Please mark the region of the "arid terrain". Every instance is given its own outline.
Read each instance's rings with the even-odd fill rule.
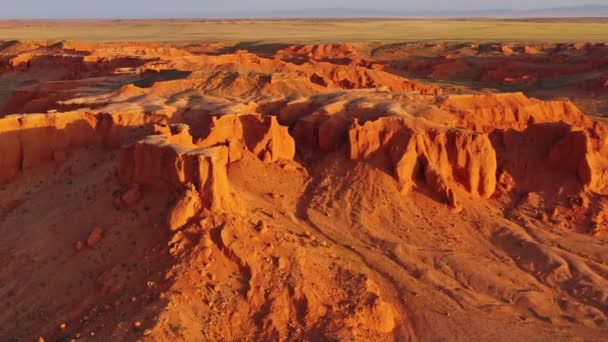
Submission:
[[[0,44],[0,341],[557,341],[604,341],[608,339],[608,126],[608,43],[581,43],[457,42],[296,44],[285,42],[221,43],[182,42],[176,43],[7,40]]]
[[[537,42],[602,42],[607,39],[608,19],[600,18],[491,19],[487,18],[440,19],[384,19],[380,18],[338,19],[291,19],[196,19],[154,20],[150,19],[130,20],[0,20],[0,40],[66,40],[111,42],[122,41],[218,43],[216,42],[249,43],[315,44],[352,42],[382,43],[421,42]]]

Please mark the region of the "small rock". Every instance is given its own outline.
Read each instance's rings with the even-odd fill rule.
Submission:
[[[93,247],[99,243],[103,238],[104,234],[104,231],[98,226],[94,228],[94,229],[89,235],[88,239],[87,240],[87,246],[89,247]]]
[[[131,302],[134,303],[137,301],[136,297],[131,297]]]
[[[59,330],[63,331],[66,330],[67,326],[67,324],[65,323],[61,323],[59,326]]]
[[[264,233],[268,232],[269,228],[268,230],[267,224],[263,221],[261,220],[257,223],[256,227],[259,233]]]
[[[145,329],[143,333],[143,336],[147,336],[151,334],[153,332],[149,329]]]
[[[45,339],[41,336],[39,336],[38,341],[39,342],[45,342]]]
[[[81,252],[84,248],[85,247],[83,242],[81,241],[77,241],[75,244],[75,248],[76,252]]]
[[[142,325],[143,324],[139,321],[135,321],[133,324],[133,326],[135,329],[139,329]]]
[[[95,336],[95,332],[91,331],[90,334],[91,337]]]

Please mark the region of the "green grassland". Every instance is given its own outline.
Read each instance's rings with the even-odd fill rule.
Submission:
[[[104,21],[86,20],[50,21],[0,21],[0,40],[71,40],[94,41],[187,41],[209,42],[230,41],[255,41],[261,43],[305,43],[328,42],[396,42],[419,41],[466,42],[603,42],[608,41],[608,22],[604,20],[443,20],[436,19],[422,20],[371,19],[301,20],[227,20],[223,21],[195,20],[108,20]]]

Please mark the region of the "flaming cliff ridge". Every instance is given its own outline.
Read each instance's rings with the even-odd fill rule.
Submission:
[[[0,44],[0,229],[3,235],[0,245],[0,306],[0,339],[97,340],[413,340],[481,338],[487,340],[605,339],[608,335],[608,129],[567,99],[538,99],[520,91],[504,92],[446,84],[450,80],[474,79],[477,84],[523,85],[524,91],[561,77],[559,66],[564,60],[577,62],[570,69],[577,81],[566,86],[584,94],[603,94],[608,76],[589,71],[604,65],[605,44],[517,45],[466,45],[457,50],[440,45],[385,46],[370,52],[361,44],[282,45],[262,52],[234,49],[222,44],[107,43],[11,41]],[[533,76],[525,65],[542,62],[546,65]],[[484,55],[482,68],[474,63],[472,55]]]

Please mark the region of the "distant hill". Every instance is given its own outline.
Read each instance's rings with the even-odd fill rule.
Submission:
[[[431,17],[442,18],[448,17],[457,18],[496,17],[516,18],[537,17],[608,17],[608,5],[580,5],[578,6],[547,8],[541,8],[529,10],[497,9],[460,11],[447,11],[443,10],[431,11],[415,11],[383,9],[328,8],[295,9],[277,10],[243,11],[234,11],[226,12],[208,13],[203,17],[216,18],[220,17],[225,18],[354,18],[359,17],[363,18],[398,17],[425,18]]]
[[[528,15],[535,16],[545,16],[576,17],[603,17],[608,16],[608,5],[580,5],[580,6],[537,9],[526,12]]]

